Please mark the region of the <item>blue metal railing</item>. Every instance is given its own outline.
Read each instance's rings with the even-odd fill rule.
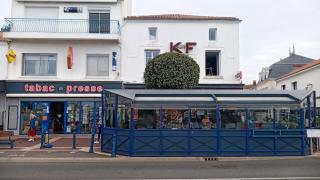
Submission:
[[[1,30],[5,32],[36,32],[59,33],[88,33],[111,34],[120,34],[120,28],[119,21],[115,20],[103,20],[105,21],[82,19],[56,19],[34,18],[5,18],[5,23]]]
[[[103,132],[102,151],[105,152],[111,153],[115,156],[117,154],[132,156],[275,156],[298,155],[304,155],[308,150],[306,144],[306,129],[261,129],[257,130],[251,129],[182,129],[175,130],[171,129],[133,129],[133,135],[130,134],[130,129],[104,128]],[[220,132],[218,137],[216,132]]]

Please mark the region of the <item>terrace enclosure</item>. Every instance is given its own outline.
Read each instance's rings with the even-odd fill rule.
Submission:
[[[307,129],[317,127],[315,110],[316,105],[315,98],[315,92],[311,91],[254,91],[232,90],[202,90],[198,89],[188,90],[160,90],[123,89],[119,90],[105,90],[102,94],[103,121],[101,150],[113,155],[140,156],[200,156],[205,157],[236,156],[303,156],[308,154],[308,148]]]

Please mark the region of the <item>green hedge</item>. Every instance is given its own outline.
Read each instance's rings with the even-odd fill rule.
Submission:
[[[200,69],[199,65],[190,57],[186,55],[177,53],[165,53],[156,57],[152,60],[148,62],[145,71],[144,76],[146,87],[150,89],[189,89],[197,86],[199,81]]]

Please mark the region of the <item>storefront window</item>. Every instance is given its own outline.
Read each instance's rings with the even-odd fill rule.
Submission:
[[[136,109],[135,108],[134,113],[135,129],[155,129],[160,127],[160,111],[159,109],[155,110],[156,109]]]
[[[237,109],[221,109],[220,113],[221,121],[221,128],[230,129],[244,129],[245,127],[245,116],[246,112],[245,110]]]
[[[114,109],[112,105],[110,104],[106,104],[105,113],[104,112],[105,116],[105,119],[104,117],[105,121],[105,127],[111,128],[115,128],[114,119]]]
[[[30,120],[31,120],[30,117],[32,109],[32,102],[21,102],[20,112],[21,126],[21,134],[27,134],[28,130],[29,130]]]
[[[79,122],[79,115],[80,103],[78,102],[69,102],[67,106],[66,119],[66,133],[70,133],[74,131],[77,131],[78,126]]]
[[[183,129],[188,128],[188,114],[189,114],[188,110],[179,110],[165,109],[164,111],[163,122],[164,126],[163,128]]]
[[[94,115],[94,102],[82,102],[81,105],[82,109],[81,114],[81,133],[86,134],[91,133],[93,127]]]
[[[98,128],[98,126],[102,124],[102,109],[101,102],[96,102],[96,111],[95,109],[96,117],[96,127]],[[97,131],[98,129],[96,129],[96,133]]]
[[[216,113],[214,109],[209,110],[205,109],[192,109],[191,111],[190,128],[199,129],[209,129],[216,128]]]
[[[272,129],[273,127],[273,110],[271,109],[267,110],[263,109],[264,110],[260,109],[262,110],[250,110],[249,127],[249,128],[260,129]]]

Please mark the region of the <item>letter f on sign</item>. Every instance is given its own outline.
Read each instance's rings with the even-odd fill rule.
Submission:
[[[197,43],[193,42],[187,42],[186,45],[186,52],[188,55],[189,51],[193,50],[193,46],[196,46]]]

